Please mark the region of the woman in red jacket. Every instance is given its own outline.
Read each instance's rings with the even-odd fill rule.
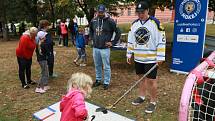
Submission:
[[[37,35],[38,29],[35,27],[31,27],[30,30],[28,30],[25,32],[23,34],[20,38],[20,40],[17,48],[16,49],[16,54],[19,67],[19,79],[21,80],[22,86],[25,89],[31,88],[27,85],[30,84],[34,84],[36,83],[31,80],[31,69],[32,59],[33,53],[36,47],[35,36]],[[26,74],[27,81],[25,80],[25,76]]]

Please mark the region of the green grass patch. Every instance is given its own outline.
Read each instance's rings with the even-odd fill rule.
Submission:
[[[215,24],[207,24],[206,29],[206,35],[215,36]]]
[[[172,42],[173,40],[174,25],[174,23],[166,23],[162,25],[164,26],[167,40],[167,42]],[[206,35],[215,36],[215,24],[207,24],[206,29]],[[131,24],[120,24],[119,27],[123,34],[124,33],[128,33],[130,29]]]

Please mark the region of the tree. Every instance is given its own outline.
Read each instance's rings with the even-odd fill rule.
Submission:
[[[54,5],[55,0],[53,1],[54,0],[49,0],[50,5],[51,9],[52,20],[53,26],[52,28],[54,28],[55,18]]]
[[[121,3],[125,4],[125,5],[130,3],[142,1],[143,0],[134,0],[136,1],[132,0],[107,0],[109,1],[105,0],[75,0],[75,4],[81,8],[85,14],[88,20],[89,23],[94,16],[95,8],[98,4],[104,4],[107,8],[111,8],[113,6],[117,6]],[[163,8],[170,6],[172,4],[171,1],[172,0],[149,0],[149,3],[151,3],[150,15],[155,15],[155,9],[158,8],[162,9]]]
[[[83,11],[78,11],[77,16],[77,17],[82,18],[84,17],[84,15]],[[80,25],[81,23],[81,18],[80,20]]]
[[[1,10],[0,15],[0,21],[2,21],[3,33],[3,40],[7,40],[5,41],[9,40],[8,35],[8,30],[7,32],[8,28],[8,27],[4,25],[7,25],[6,8],[7,2],[6,0],[2,0],[1,4],[0,5],[0,12]]]
[[[64,18],[62,19],[70,18],[74,18],[74,17],[77,12],[77,7],[74,2],[74,0],[58,0],[56,3],[56,11],[55,9],[56,14],[56,18]]]
[[[37,13],[38,15],[37,8],[37,2],[38,0],[5,0],[1,0],[0,9],[0,21],[2,22],[3,30],[3,39],[5,40],[9,40],[8,33],[8,27],[7,23],[10,22],[14,22],[27,21],[31,22],[36,26],[38,22],[37,21]]]

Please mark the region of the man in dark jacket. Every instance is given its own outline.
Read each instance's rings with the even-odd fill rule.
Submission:
[[[104,83],[103,87],[106,91],[108,89],[110,82],[111,77],[110,58],[110,47],[111,47],[115,44],[116,44],[120,37],[120,30],[118,29],[114,20],[109,17],[106,12],[105,7],[104,5],[99,5],[98,8],[98,16],[91,21],[90,26],[90,37],[93,41],[93,55],[95,67],[96,75],[96,81],[93,85],[93,87],[97,87],[97,86],[101,85],[102,75],[102,68],[104,65]],[[113,35],[115,31],[115,35],[114,40],[111,40],[113,36]]]
[[[75,46],[75,36],[74,23],[73,19],[71,19],[68,26],[68,29],[70,33],[71,41],[73,46]]]

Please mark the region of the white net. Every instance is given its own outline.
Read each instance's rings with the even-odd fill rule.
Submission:
[[[211,69],[211,73],[212,72],[214,73],[207,78],[207,80],[206,78],[202,84],[197,84],[197,83],[194,84],[192,93],[190,101],[189,108],[188,121],[215,121],[215,78],[209,78],[215,76],[215,68]],[[198,81],[198,79],[196,79],[196,83]]]

